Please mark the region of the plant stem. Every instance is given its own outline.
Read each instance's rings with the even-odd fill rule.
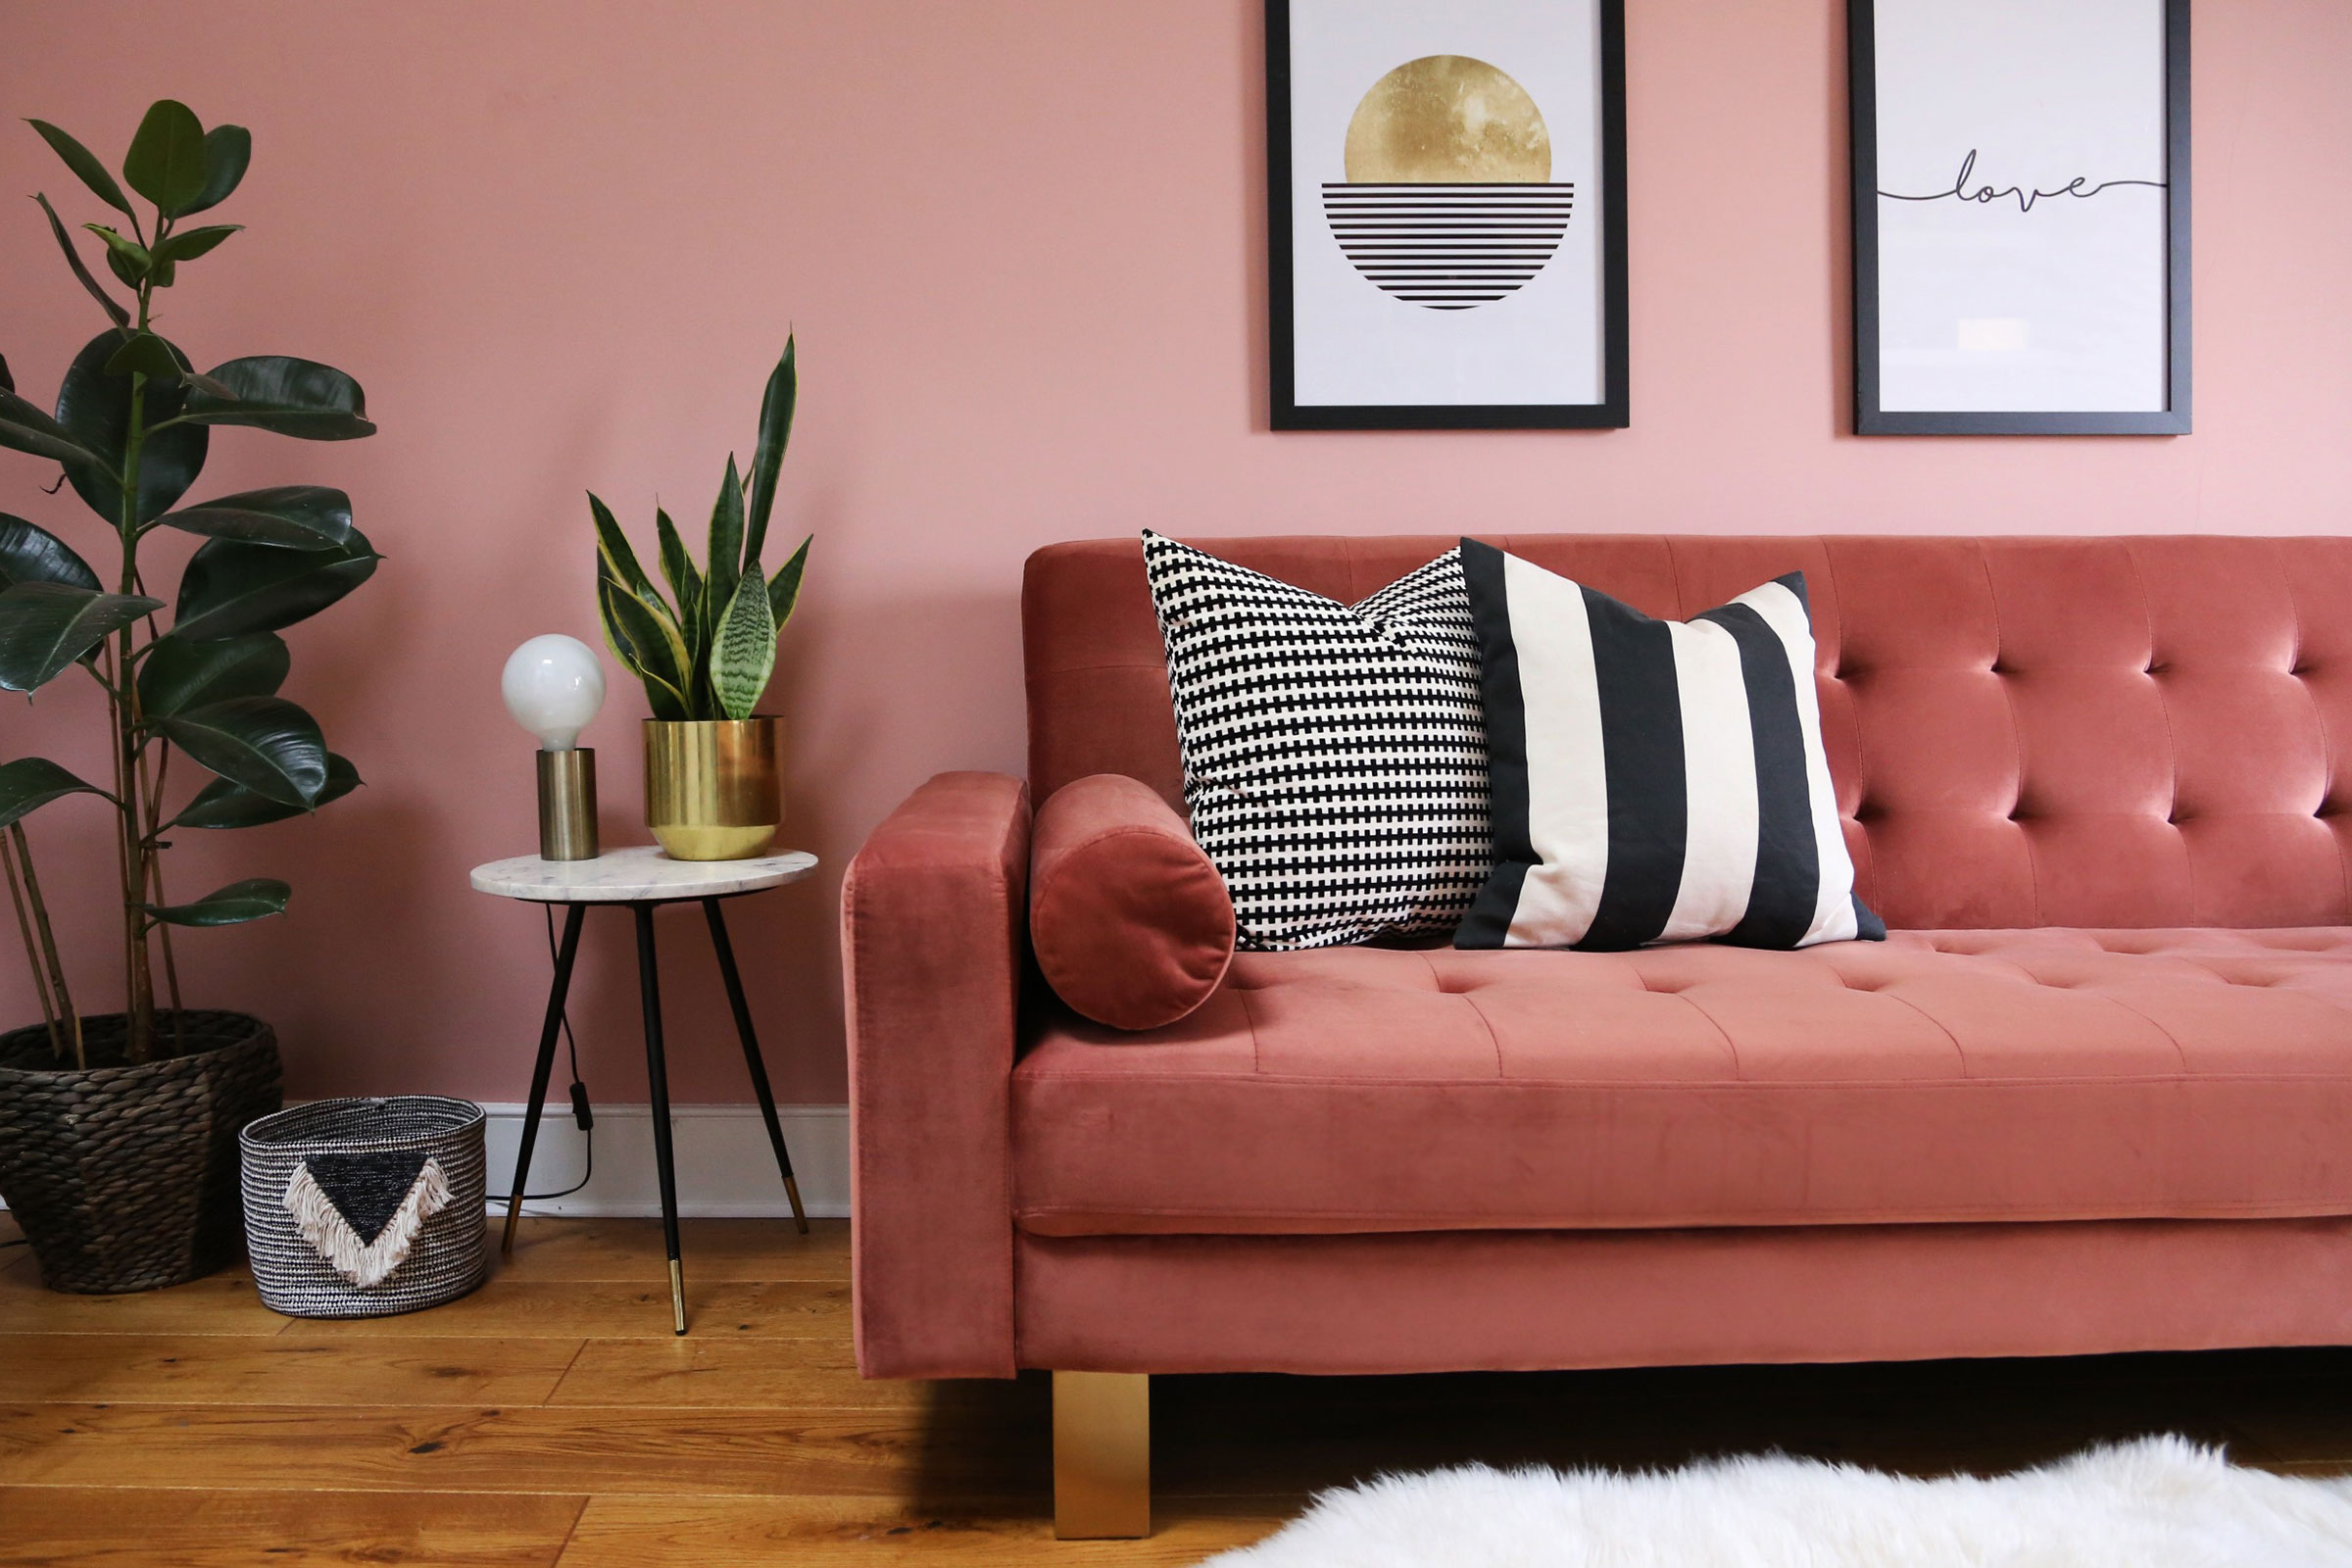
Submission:
[[[55,940],[22,823],[11,823],[9,830],[43,951],[49,966],[49,979],[61,1017],[66,1020],[72,1037],[73,1053],[76,1067],[87,1069],[84,1042],[78,1014],[72,1002]]]
[[[158,743],[158,760],[152,782],[147,777],[147,753],[142,750],[139,757],[141,781],[146,800],[145,861],[154,904],[161,907],[170,902],[165,892],[159,841],[162,829],[160,815],[164,784],[167,778],[171,749],[168,743]],[[158,922],[153,928],[160,938],[170,1007],[172,1016],[173,1055],[185,1054],[183,1006],[178,986],[171,926]],[[151,640],[154,626],[150,616]]]
[[[54,1054],[62,1063],[70,1054],[68,1038],[59,1021],[46,971],[10,850],[9,837],[0,834],[0,870],[4,870],[24,942],[37,997],[50,1037]]]
[[[143,902],[151,877],[153,849],[143,840],[133,621],[121,629],[113,671],[116,767],[121,805],[120,860],[123,905],[127,1019],[126,1059],[134,1063],[149,1061],[153,1053],[154,992]],[[134,594],[138,585],[139,479],[145,433],[144,373],[131,374],[129,407],[122,474],[119,530],[122,552],[120,593]],[[138,331],[149,329],[152,284],[143,280],[138,287]],[[159,243],[165,224],[159,220]]]

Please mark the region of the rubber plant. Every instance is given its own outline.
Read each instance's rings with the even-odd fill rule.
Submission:
[[[651,580],[606,504],[589,494],[598,546],[598,601],[605,637],[613,655],[644,686],[654,719],[683,721],[750,718],[772,674],[777,639],[795,607],[812,536],[807,537],[771,578],[760,564],[797,396],[796,351],[790,337],[766,384],[751,470],[741,473],[731,453],[709,526],[703,564],[699,568],[667,513],[656,508],[658,564],[671,597]]]
[[[242,225],[187,222],[229,198],[247,171],[253,143],[243,126],[205,128],[185,104],[163,99],[145,113],[116,177],[84,145],[53,123],[29,122],[89,194],[121,217],[79,225],[96,239],[114,289],[94,274],[46,192],[34,196],[72,272],[108,323],[71,362],[51,415],[22,396],[0,360],[0,446],[53,465],[102,527],[90,560],[56,534],[23,517],[0,513],[0,689],[31,695],[62,679],[93,682],[108,714],[111,775],[95,783],[47,759],[25,756],[0,765],[0,856],[53,1047],[60,1060],[87,1067],[80,1017],[67,984],[24,819],[69,795],[94,796],[113,808],[127,1011],[124,1058],[135,1063],[173,1054],[173,1041],[158,1028],[154,959],[159,954],[173,1019],[180,1013],[172,929],[226,926],[283,912],[291,893],[284,881],[253,877],[177,904],[167,895],[163,859],[175,832],[247,828],[312,811],[361,783],[351,763],[329,751],[313,716],[278,695],[291,662],[279,632],[334,603],[371,576],[380,558],[353,523],[349,496],[323,484],[282,484],[181,505],[202,470],[214,426],[238,426],[318,442],[371,435],[359,383],[326,365],[279,355],[233,358],[203,371],[160,326],[160,305],[179,270],[222,246]],[[172,596],[141,564],[141,544],[159,527],[201,536]],[[178,757],[208,775],[172,807]]]

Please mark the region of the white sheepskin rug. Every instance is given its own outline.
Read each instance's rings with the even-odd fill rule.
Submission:
[[[2168,1436],[2095,1449],[2042,1468],[1990,1480],[1963,1477],[1921,1480],[1788,1457],[1738,1458],[1646,1475],[1467,1467],[1382,1480],[1321,1494],[1305,1514],[1264,1542],[1210,1559],[1219,1568],[2341,1568],[2352,1563],[2352,1481],[2293,1479],[2229,1465],[2220,1451]]]

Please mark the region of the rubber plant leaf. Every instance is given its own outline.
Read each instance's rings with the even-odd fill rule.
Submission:
[[[0,828],[12,824],[45,804],[71,794],[85,793],[116,801],[112,794],[84,781],[57,763],[41,758],[22,758],[0,765]]]
[[[150,106],[133,137],[123,165],[123,178],[134,191],[154,202],[167,218],[182,216],[202,197],[207,185],[205,135],[199,119],[183,103],[165,98]]]
[[[794,340],[789,334],[786,347],[763,391],[757,445],[749,476],[743,554],[744,560],[761,560],[782,463],[789,439],[797,396],[797,375]]]
[[[177,381],[184,372],[171,346],[160,336],[148,331],[136,331],[124,337],[103,368],[107,374],[117,376],[143,374],[153,379]]]
[[[0,590],[21,582],[56,582],[96,592],[103,588],[100,579],[81,558],[62,541],[28,520],[0,513]]]
[[[258,826],[306,814],[305,808],[270,800],[219,776],[207,784],[172,821],[172,827],[210,830],[233,830]],[[364,783],[349,760],[330,752],[327,760],[327,780],[312,804],[313,810],[350,793]]]
[[[159,261],[175,264],[200,257],[210,252],[232,234],[241,230],[243,225],[227,224],[202,226],[173,233],[154,247],[153,254]]]
[[[143,906],[148,915],[156,922],[186,927],[215,927],[238,924],[283,913],[291,897],[290,885],[277,879],[255,878],[229,884],[193,903],[174,906]]]
[[[0,690],[31,692],[54,678],[116,630],[162,607],[161,602],[138,596],[100,593],[67,583],[38,581],[18,583],[0,592]]]
[[[68,466],[68,479],[84,503],[112,527],[122,524],[122,504],[120,479],[130,421],[132,384],[128,375],[110,372],[107,365],[124,344],[124,334],[109,328],[86,343],[69,367],[62,381],[56,407],[56,422],[96,459],[92,464]],[[147,436],[143,441],[136,522],[143,526],[181,499],[201,471],[209,450],[210,432],[198,425],[165,423],[182,412],[187,394],[182,384],[151,378],[140,394]],[[159,337],[183,372],[190,367],[187,358]]]
[[[277,697],[237,697],[155,719],[152,726],[199,764],[270,800],[305,808],[313,807],[327,777],[326,750],[318,723],[298,705]]]
[[[372,435],[376,427],[366,417],[365,395],[358,382],[343,371],[317,362],[286,356],[258,356],[229,361],[208,371],[210,381],[191,388],[182,419],[193,423],[248,426],[308,440],[347,440]],[[226,390],[226,397],[212,389],[214,384]]]
[[[82,261],[66,227],[44,194],[36,194],[35,198],[46,216],[52,231],[74,276],[119,327],[127,327],[132,319],[127,310],[107,293]]]
[[[722,619],[711,653],[710,678],[721,709],[730,719],[749,719],[766,688],[775,662],[776,634],[763,576],[756,559],[749,564]]]
[[[150,722],[230,698],[275,696],[290,670],[290,654],[284,642],[270,632],[259,632],[237,637],[196,643],[169,633],[148,646],[136,681],[141,716]]]
[[[336,488],[314,485],[282,485],[225,496],[164,514],[154,522],[201,535],[294,550],[320,550],[347,543],[352,533],[352,511],[348,494]]]
[[[10,389],[0,392],[0,448],[24,452],[64,464],[70,468],[100,466],[102,459],[78,441],[71,431]]]
[[[108,225],[86,222],[82,227],[100,237],[110,253],[110,264],[121,280],[133,285],[152,270],[156,265],[154,256],[143,244]]]
[[[768,596],[771,617],[778,634],[789,621],[796,608],[807,561],[813,536],[806,538],[775,575],[768,582]]]
[[[193,642],[283,629],[330,606],[371,576],[381,559],[356,527],[342,544],[318,550],[292,550],[223,538],[210,539],[193,554],[183,569],[172,635]]]
[[[72,135],[52,123],[35,119],[26,121],[91,192],[112,208],[128,216],[135,216],[133,208],[116,180],[99,160]]]
[[[195,201],[180,210],[182,217],[207,210],[227,198],[240,183],[250,163],[252,148],[251,133],[245,126],[220,125],[206,132],[204,139],[206,180],[204,188]]]

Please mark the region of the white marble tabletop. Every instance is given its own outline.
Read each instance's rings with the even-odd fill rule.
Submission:
[[[498,896],[547,903],[685,901],[758,891],[797,881],[808,875],[818,863],[815,856],[801,851],[737,860],[698,861],[672,859],[658,845],[622,848],[589,860],[552,861],[532,855],[477,865],[470,874],[473,889]]]

